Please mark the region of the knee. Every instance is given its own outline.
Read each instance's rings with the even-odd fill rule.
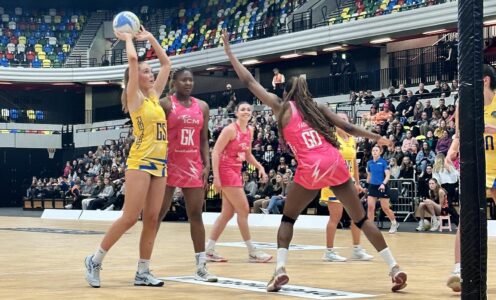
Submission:
[[[189,211],[188,213],[188,217],[191,223],[192,222],[201,222],[202,220],[202,211]]]
[[[138,220],[138,217],[134,215],[123,215],[121,218],[121,222],[128,228],[130,228],[136,224]]]

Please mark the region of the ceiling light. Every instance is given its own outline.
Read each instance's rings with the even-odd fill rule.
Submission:
[[[251,65],[260,63],[262,61],[260,61],[256,59],[248,59],[250,60],[246,60],[241,63],[244,65]]]
[[[66,83],[62,82],[60,83],[53,83],[50,85],[57,86],[71,86],[75,84],[73,83],[72,83],[64,82]]]
[[[443,29],[434,30],[430,31],[423,32],[424,35],[430,35],[443,33],[447,31],[447,30],[443,28]]]
[[[372,40],[369,42],[372,44],[380,44],[390,42],[394,40],[388,37],[385,38],[383,38]]]
[[[110,84],[106,81],[96,81],[94,82],[88,82],[85,84],[90,85],[105,85]]]
[[[0,84],[6,85],[10,85],[14,83],[10,82],[8,82],[0,81]]]
[[[322,50],[326,52],[337,51],[345,49],[341,46],[335,46],[331,47],[325,48]]]
[[[213,71],[218,70],[221,68],[219,67],[209,67],[205,69],[208,71]]]
[[[484,22],[483,24],[487,26],[492,25],[496,25],[496,19],[492,19],[494,20],[489,20]]]
[[[292,53],[290,54],[281,55],[280,58],[282,59],[287,59],[299,57],[301,56],[301,54],[295,53]]]
[[[312,56],[316,56],[318,55],[317,51],[311,51],[302,53],[304,55]]]

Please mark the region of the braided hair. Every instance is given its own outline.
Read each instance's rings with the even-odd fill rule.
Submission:
[[[319,108],[317,103],[313,99],[308,89],[306,79],[302,76],[297,77],[293,76],[288,81],[285,86],[285,94],[282,109],[278,117],[278,126],[281,140],[284,144],[284,137],[282,127],[282,117],[290,105],[288,101],[294,101],[296,106],[304,121],[313,129],[319,133],[330,143],[335,147],[339,149],[340,145],[335,135],[335,126],[327,119]]]
[[[179,75],[185,72],[189,72],[192,73],[191,69],[190,69],[186,67],[179,67],[181,68],[174,69],[171,75],[171,79],[169,83],[169,90],[168,94],[171,95],[175,93],[176,91],[174,85],[176,80]]]

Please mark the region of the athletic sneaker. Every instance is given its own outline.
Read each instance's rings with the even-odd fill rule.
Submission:
[[[220,255],[214,251],[210,252],[206,252],[206,258],[208,262],[227,262],[228,260]]]
[[[272,259],[272,255],[270,255],[264,252],[257,250],[249,254],[249,262],[254,263],[265,263],[271,260]]]
[[[399,266],[394,266],[389,274],[391,277],[393,284],[392,289],[393,293],[403,289],[407,286],[406,280],[407,282],[407,274],[404,272],[400,270]]]
[[[424,224],[423,220],[420,220],[419,223],[418,227],[416,228],[416,232],[417,231],[421,232],[426,230],[424,226]]]
[[[397,223],[391,223],[391,228],[390,226],[389,234],[394,234],[396,233],[399,226],[399,222],[395,222]]]
[[[148,271],[140,274],[136,272],[134,285],[137,286],[143,286],[160,287],[164,285],[164,282],[158,279]]]
[[[269,210],[266,208],[260,208],[264,215],[265,214],[270,214]]]
[[[453,290],[453,292],[461,292],[461,277],[459,272],[453,272],[450,277],[449,277],[447,282],[447,286]]]
[[[92,259],[94,255],[90,255],[85,258],[84,264],[85,262],[86,272],[86,280],[91,287],[98,288],[100,287],[100,276],[101,264],[97,264],[92,261]]]
[[[289,281],[289,276],[288,276],[284,267],[281,267],[275,271],[273,276],[269,282],[266,288],[267,292],[277,292],[281,289],[283,285],[287,284]]]
[[[437,218],[433,218],[431,224],[432,222],[432,227],[430,229],[431,232],[438,231],[440,226],[440,223]]]
[[[361,248],[353,248],[352,253],[352,260],[367,261],[369,261],[373,259],[375,257],[366,253],[366,250],[360,247]]]
[[[195,280],[207,282],[217,282],[218,280],[218,278],[214,275],[210,273],[209,272],[205,264],[204,264],[201,266],[197,267],[197,270],[195,276]]]
[[[344,262],[348,260],[346,258],[339,255],[338,254],[336,251],[332,250],[326,250],[322,258],[323,261],[332,262]]]

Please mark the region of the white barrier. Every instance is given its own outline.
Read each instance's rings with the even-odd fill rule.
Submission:
[[[488,220],[487,223],[488,223],[487,227],[488,237],[496,237],[496,221],[494,220]]]
[[[82,210],[77,210],[57,209],[45,209],[41,217],[43,219],[49,219],[70,220],[78,220],[81,214],[82,214]]]
[[[122,216],[122,211],[106,211],[88,210],[84,210],[78,220],[104,221],[114,221],[120,217]]]
[[[269,227],[278,228],[281,221],[282,215],[264,214],[250,214],[248,220],[249,226],[258,227]],[[294,227],[296,228],[313,229],[325,229],[329,218],[328,216],[302,215],[300,215]],[[205,225],[213,225],[219,214],[220,213],[203,213],[203,220]],[[236,216],[234,216],[227,225],[230,226],[237,226]]]

